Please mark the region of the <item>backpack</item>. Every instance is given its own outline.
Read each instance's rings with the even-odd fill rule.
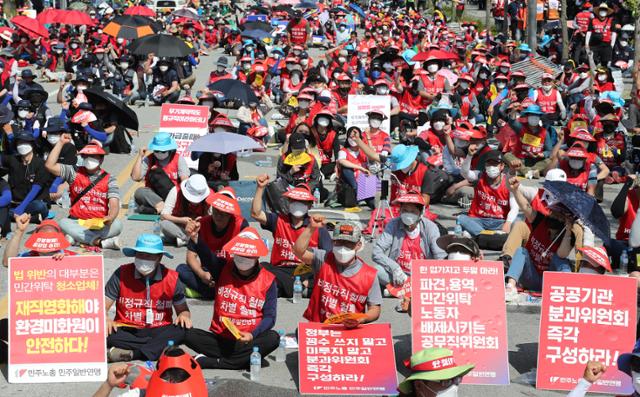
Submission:
[[[133,142],[131,134],[123,127],[117,124],[115,131],[113,132],[114,136],[112,141],[109,146],[111,154],[112,153],[128,154],[131,153],[131,143]]]

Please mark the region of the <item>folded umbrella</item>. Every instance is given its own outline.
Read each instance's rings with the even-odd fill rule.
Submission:
[[[155,32],[155,28],[151,19],[141,16],[124,15],[116,17],[104,27],[103,31],[104,33],[116,38],[120,37],[128,40],[132,40],[149,35],[154,34]]]
[[[246,104],[253,102],[259,102],[259,101],[252,88],[248,85],[240,81],[233,79],[221,79],[209,85],[210,90],[223,92],[225,100],[234,100]]]
[[[49,34],[48,30],[37,20],[29,17],[19,15],[21,16],[16,16],[9,21],[16,26],[16,28],[23,31],[33,38],[39,37],[48,38]]]
[[[244,150],[261,149],[261,145],[253,139],[247,136],[235,133],[225,132],[217,132],[208,134],[196,140],[190,145],[189,150],[193,152],[195,151],[225,154]]]
[[[544,181],[543,188],[553,195],[557,203],[551,206],[550,209],[567,210],[574,216],[579,219],[598,237],[606,243],[610,242],[610,224],[604,212],[596,200],[596,199],[577,187],[569,183],[560,181]]]
[[[133,41],[129,47],[129,50],[135,55],[146,55],[153,52],[156,56],[173,58],[176,57],[184,57],[194,52],[194,49],[190,48],[183,40],[175,36],[167,34],[153,34]]]
[[[137,6],[129,7],[124,11],[124,15],[136,15],[150,17],[155,17],[156,13],[150,8],[142,5],[135,5]]]
[[[136,114],[132,109],[119,99],[113,95],[98,88],[89,88],[84,91],[88,101],[95,107],[97,103],[103,102],[109,109],[110,113],[121,126],[134,130],[138,130],[138,118]]]

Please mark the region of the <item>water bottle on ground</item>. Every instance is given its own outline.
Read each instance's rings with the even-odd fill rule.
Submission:
[[[459,237],[463,236],[462,235],[462,227],[459,221],[460,220],[456,220],[456,224],[454,228],[454,234]]]
[[[279,330],[278,333],[280,338],[279,341],[279,345],[276,351],[275,360],[277,362],[285,362],[286,358],[286,343],[285,334],[284,330]]]
[[[315,199],[314,203],[314,207],[320,207],[320,198],[321,198],[319,189],[317,187],[314,191],[314,199]]]
[[[69,209],[71,205],[71,202],[69,192],[68,190],[65,190],[62,195],[61,200],[61,205],[63,209]]]
[[[260,376],[261,364],[261,357],[258,346],[254,346],[253,351],[250,356],[250,381],[259,381]]]
[[[622,251],[620,258],[619,268],[617,269],[616,274],[622,276],[628,276],[628,266],[629,260],[628,253],[627,249],[626,249]]]
[[[130,216],[135,214],[137,209],[137,204],[133,196],[132,195],[128,203],[127,210],[127,215]]]
[[[293,290],[293,294],[292,303],[296,304],[300,302],[302,298],[302,294],[303,288],[302,283],[299,276],[296,276],[294,281]]]
[[[154,222],[153,227],[153,234],[162,237],[162,233],[159,219],[158,219]]]

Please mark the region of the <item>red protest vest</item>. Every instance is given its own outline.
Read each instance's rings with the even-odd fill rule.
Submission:
[[[223,268],[216,286],[217,291],[214,305],[214,309],[210,329],[214,334],[219,335],[226,339],[235,339],[222,322],[221,317],[228,317],[241,332],[252,332],[259,324],[263,317],[263,309],[266,299],[267,293],[275,278],[273,274],[262,268],[254,279],[243,280],[233,275],[233,263],[228,262]]]
[[[296,266],[302,261],[294,255],[292,248],[300,234],[304,231],[304,226],[294,230],[291,224],[289,216],[278,215],[275,232],[273,234],[274,239],[271,257],[271,263],[273,266],[292,267]],[[309,248],[314,248],[318,246],[319,232],[315,230],[309,243]]]
[[[609,139],[607,139],[602,136],[597,140],[597,153],[606,165],[610,168],[620,165],[621,154],[625,152],[625,141],[623,135],[619,133],[615,133],[613,137]]]
[[[385,132],[379,129],[378,133],[373,136],[369,139],[369,133],[363,134],[363,139],[362,137],[363,142],[369,145],[379,154],[385,149],[385,145],[389,145],[389,139],[388,141],[389,135]]]
[[[551,244],[552,241],[549,236],[549,229],[546,218],[543,218],[531,232],[529,239],[526,244],[525,248],[529,254],[531,260],[540,276],[549,267],[552,256],[557,250],[561,242],[562,238],[557,239],[551,248],[547,249]],[[547,251],[545,255],[543,255],[545,251]],[[572,231],[565,231],[570,233]]]
[[[520,153],[519,158],[541,158],[544,150],[544,145],[546,138],[546,128],[539,127],[536,132],[532,132],[528,127],[523,125],[519,133]]]
[[[172,324],[173,300],[178,279],[178,273],[161,265],[162,279],[150,285],[150,303],[146,299],[146,286],[144,278],[135,279],[135,267],[133,263],[120,266],[120,295],[116,303],[116,312],[115,321],[141,328],[155,328]],[[153,322],[150,326],[146,324],[146,312],[147,308],[151,308],[153,312]]]
[[[399,197],[408,193],[412,193],[421,194],[422,185],[425,175],[429,168],[424,164],[419,161],[416,168],[412,173],[408,175],[401,171],[395,171],[394,174],[397,178],[397,182],[394,177],[391,187],[391,195],[390,199],[392,203]]]
[[[175,152],[167,165],[163,169],[164,171],[175,186],[179,186],[178,179],[178,160],[180,156]],[[145,187],[151,187],[149,180],[149,172],[153,169],[161,167],[158,161],[153,154],[152,154],[147,157],[148,161],[148,168],[147,172],[145,176]]]
[[[598,19],[600,18],[594,18],[591,20],[591,24],[594,33],[598,33],[602,35],[602,43],[611,43],[612,24],[612,20],[609,16],[603,20]]]
[[[425,259],[425,256],[420,244],[421,241],[420,236],[412,239],[405,235],[397,258],[395,260],[401,267],[405,272],[411,272],[411,264],[413,260]]]
[[[346,154],[346,159],[352,163],[362,166],[362,165],[367,163],[367,158],[366,154],[362,151],[358,149],[358,155],[354,156],[352,152],[344,147],[339,150]],[[360,174],[360,170],[354,170],[354,173],[356,180]],[[337,170],[340,171],[342,167],[340,165]]]
[[[193,219],[206,216],[208,213],[209,205],[204,201],[196,204],[192,203],[185,199],[183,195],[181,194],[180,185],[176,186],[177,192],[177,196],[175,204],[172,212],[172,216],[178,217],[182,217],[187,216]]]
[[[424,99],[419,95],[413,96],[410,91],[405,89],[399,101],[400,105],[402,111],[409,114],[417,116],[420,110],[426,108],[427,104]]]
[[[305,19],[301,18],[298,23],[290,25],[288,29],[291,35],[291,39],[290,40],[292,44],[305,45],[308,39],[307,34],[306,28],[308,23]]]
[[[639,201],[636,192],[632,189],[628,191],[626,200],[627,208],[625,212],[619,220],[619,227],[616,233],[615,239],[623,241],[628,241],[631,227],[632,224],[635,219],[636,215],[639,205]]]
[[[333,253],[328,253],[325,260],[316,276],[315,285],[307,308],[303,315],[308,320],[312,322],[322,322],[334,314],[347,313],[365,313],[366,303],[369,291],[377,279],[377,270],[363,262],[360,271],[352,277],[344,277],[338,271]]]
[[[226,254],[221,248],[241,231],[243,220],[242,216],[232,216],[229,221],[225,233],[219,237],[213,234],[213,224],[212,215],[201,217],[201,225],[199,233],[199,236],[209,248],[218,258],[225,258]]]
[[[445,87],[445,77],[439,74],[432,80],[426,73],[421,75],[421,79],[425,90],[428,94],[432,94],[434,95],[439,94],[443,92]]]
[[[575,15],[575,20],[580,32],[584,33],[588,32],[589,24],[593,16],[593,14],[589,11],[581,11]]]
[[[510,193],[506,185],[506,178],[503,174],[499,187],[494,190],[490,185],[487,175],[483,172],[474,190],[474,196],[469,213],[469,217],[482,218],[486,218],[505,219],[510,209],[509,200]]]
[[[333,156],[333,149],[334,141],[336,138],[336,132],[330,129],[325,136],[324,140],[319,138],[317,143],[322,164],[322,165],[330,163]]]
[[[108,214],[108,191],[109,173],[103,178],[90,190],[75,203],[70,209],[69,215],[73,218],[78,219],[105,218]],[[76,177],[69,190],[72,203],[84,189],[91,185],[89,175],[84,167],[80,167],[76,173]],[[106,173],[103,169],[100,171]]]
[[[566,172],[567,176],[567,182],[579,188],[584,191],[586,191],[588,183],[589,174],[591,163],[589,160],[585,160],[585,165],[582,170],[577,171],[572,169],[569,165],[569,161],[564,159],[559,161],[559,167]]]
[[[547,96],[542,89],[537,89],[537,98],[536,102],[544,113],[555,113],[557,106],[557,89],[552,89]]]

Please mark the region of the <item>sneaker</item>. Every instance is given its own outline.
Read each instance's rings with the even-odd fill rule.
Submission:
[[[470,239],[474,239],[473,236],[471,236],[469,232],[465,230],[462,233],[462,237],[465,237]]]
[[[179,238],[176,238],[176,247],[182,247],[187,245],[187,241]]]
[[[202,298],[202,294],[195,290],[188,287],[185,287],[185,296],[189,298],[197,299],[201,299]]]
[[[108,350],[107,355],[108,362],[112,363],[115,362],[131,361],[133,358],[133,351],[119,348],[113,347]]]
[[[468,195],[464,194],[459,198],[458,203],[459,207],[463,209],[469,209],[471,205],[471,201]]]
[[[516,287],[514,287],[510,284],[506,284],[505,287],[505,302],[514,302],[518,300],[519,295]]]
[[[383,292],[383,297],[388,298],[392,297],[392,296],[389,291],[388,291],[385,287],[382,292]]]
[[[101,241],[101,248],[106,249],[119,250],[121,249],[121,245],[119,239],[119,237],[115,236],[117,237],[113,237],[105,239]]]

